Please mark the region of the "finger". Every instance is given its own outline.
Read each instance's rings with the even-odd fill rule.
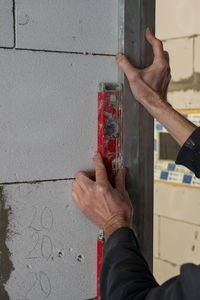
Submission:
[[[163,45],[161,41],[154,36],[149,28],[147,28],[146,31],[146,38],[147,40],[152,46],[155,58],[156,57],[164,56],[163,55]]]
[[[74,202],[77,206],[82,213],[83,211],[83,203],[81,202],[81,198],[78,196],[76,192],[72,191],[71,193],[71,197]]]
[[[119,170],[115,178],[115,185],[116,189],[120,191],[120,192],[124,192],[126,190],[125,181],[126,174],[126,170],[127,169],[123,168]]]
[[[171,78],[171,74],[169,74],[166,80],[163,84],[164,84],[163,90],[163,94],[165,98],[166,101],[167,99],[167,93],[169,85]]]
[[[94,185],[94,181],[89,178],[87,172],[79,171],[75,176],[76,180],[83,190],[83,191],[87,191],[90,187]]]
[[[79,196],[82,196],[84,192],[84,191],[77,181],[78,180],[74,180],[72,183],[72,191],[76,192]]]
[[[108,180],[106,168],[104,164],[103,159],[100,153],[96,153],[94,157],[95,164],[96,176],[96,181],[97,183],[102,182],[100,183],[104,182],[104,183],[108,182]]]
[[[72,191],[71,194],[72,200],[78,205],[76,206],[80,206],[80,203],[79,198],[75,191]]]
[[[137,76],[138,70],[132,66],[132,65],[124,54],[120,53],[118,53],[116,57],[116,61],[118,66],[126,75],[128,79],[129,80],[131,80],[135,77],[133,76]]]
[[[163,52],[163,53],[166,60],[169,65],[169,59],[170,61],[169,55],[170,54],[166,51]]]
[[[90,179],[95,179],[95,170],[89,170],[87,171],[80,171],[75,174],[75,178],[80,177],[78,176],[82,175],[89,178]]]

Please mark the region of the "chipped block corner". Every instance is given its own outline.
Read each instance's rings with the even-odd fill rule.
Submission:
[[[57,299],[78,300],[94,299],[96,295],[96,243],[98,230],[79,211],[73,202],[70,195],[72,181],[75,173],[80,169],[93,168],[93,155],[97,148],[97,94],[99,82],[113,82],[117,80],[118,72],[113,55],[117,52],[118,36],[118,6],[115,0],[92,1],[80,0],[74,6],[74,0],[45,1],[33,0],[1,0],[0,5],[0,23],[1,27],[0,40],[0,103],[0,133],[1,137],[0,150],[1,155],[0,166],[0,300],[27,299],[31,300],[46,299],[53,300]]]

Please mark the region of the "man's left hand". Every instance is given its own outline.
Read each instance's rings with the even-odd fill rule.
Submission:
[[[72,190],[71,194],[72,198],[82,212],[96,225],[100,228],[104,230],[106,240],[116,229],[123,227],[131,227],[132,221],[133,210],[128,193],[125,186],[125,179],[126,169],[121,169],[116,176],[115,181],[115,187],[114,189],[108,180],[106,169],[101,156],[100,153],[96,153],[94,158],[95,162],[95,173],[96,181],[91,179],[91,174],[87,172],[80,171],[75,175],[75,179],[72,184]]]

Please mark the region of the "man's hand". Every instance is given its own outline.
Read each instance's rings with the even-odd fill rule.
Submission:
[[[168,87],[171,77],[169,63],[169,57],[168,52],[164,51],[162,43],[160,40],[156,39],[148,28],[146,31],[146,38],[153,48],[154,56],[154,60],[152,65],[144,69],[137,69],[132,66],[126,57],[126,56],[120,53],[116,56],[116,60],[119,67],[122,71],[124,71],[129,81],[131,89],[136,99],[143,104],[146,101],[151,101],[156,99],[155,94],[157,93],[162,100],[166,100],[167,96],[167,91]]]
[[[94,158],[95,164],[96,174],[95,172],[96,181],[91,179],[91,174],[81,171],[75,175],[75,179],[72,184],[72,190],[71,194],[72,198],[82,212],[95,224],[99,227],[104,230],[106,240],[116,229],[123,227],[131,227],[132,220],[133,210],[128,193],[125,186],[125,169],[121,169],[118,173],[115,179],[115,187],[114,189],[108,180],[106,169],[101,156],[100,153],[96,153]]]
[[[167,91],[170,80],[171,79],[169,63],[169,56],[167,52],[163,50],[162,42],[154,37],[148,28],[146,31],[146,37],[149,43],[152,45],[154,54],[154,60],[152,65],[144,69],[138,69],[131,65],[126,56],[120,53],[116,56],[116,60],[119,67],[122,71],[124,71],[129,81],[130,87],[136,99],[147,109],[149,113],[161,123],[178,143],[181,147],[197,127],[172,108],[170,104],[165,101],[167,97]]]

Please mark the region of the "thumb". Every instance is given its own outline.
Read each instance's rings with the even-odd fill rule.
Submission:
[[[118,66],[126,75],[129,81],[132,81],[138,74],[138,69],[134,68],[132,64],[130,63],[128,59],[124,54],[120,53],[118,53],[116,57],[116,61]]]
[[[127,169],[123,168],[118,171],[116,176],[115,177],[115,188],[121,192],[124,192],[126,190],[125,181],[126,174],[126,170]]]

